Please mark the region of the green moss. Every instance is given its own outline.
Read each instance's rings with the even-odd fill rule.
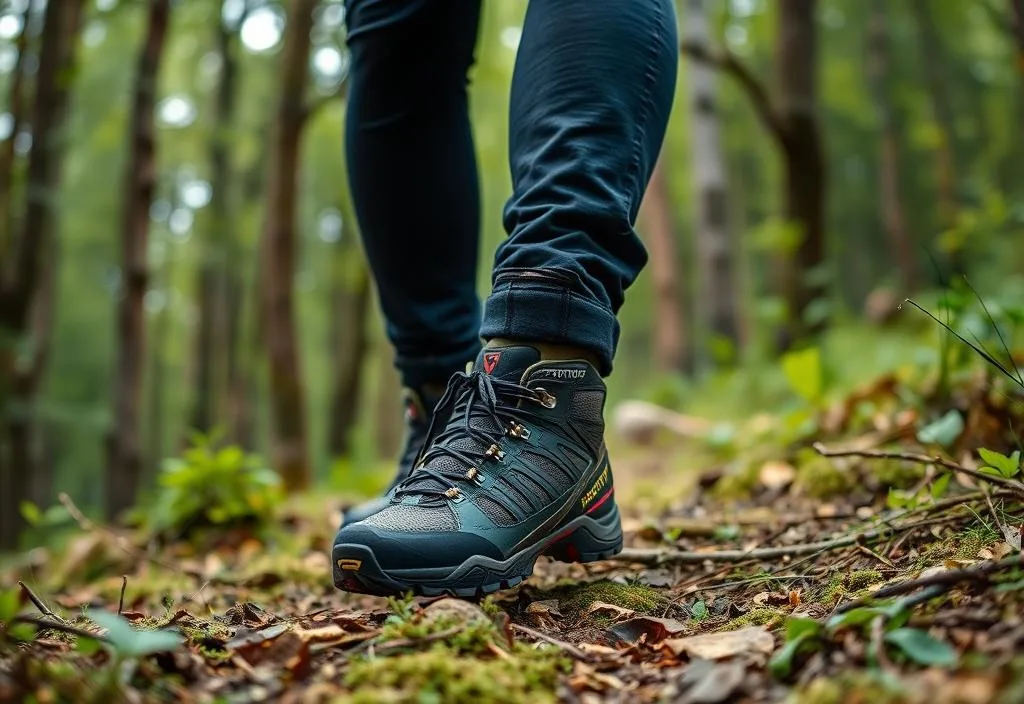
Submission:
[[[823,606],[831,607],[837,604],[845,594],[846,590],[842,574],[835,574],[829,581],[822,590],[818,600]]]
[[[661,595],[651,587],[640,584],[622,584],[604,580],[589,584],[569,592],[559,602],[560,611],[567,615],[578,616],[583,613],[593,604],[599,602],[612,604],[646,614],[653,610],[663,602]]]
[[[833,678],[818,678],[793,692],[787,700],[788,704],[839,704],[843,702],[872,702],[872,704],[898,704],[909,701],[899,682],[881,674],[868,671],[849,670],[841,673]]]
[[[795,485],[802,493],[814,498],[825,499],[846,493],[854,487],[853,478],[850,472],[840,469],[828,458],[817,456],[803,455],[803,460],[798,467]]]
[[[711,493],[716,498],[724,500],[733,500],[749,497],[758,485],[760,464],[756,462],[748,462],[743,464],[733,465],[727,473],[713,486]]]
[[[836,680],[820,678],[812,681],[805,687],[793,693],[789,700],[790,704],[840,704],[844,701],[843,696],[843,688]]]
[[[908,489],[914,486],[924,477],[925,467],[919,463],[912,463],[895,459],[874,460],[867,465],[871,473],[875,475],[882,485],[899,489]]]
[[[847,588],[851,590],[859,590],[881,581],[883,577],[880,571],[876,570],[864,569],[866,570],[857,570],[850,573],[845,580]]]
[[[730,631],[752,626],[761,626],[772,627],[782,622],[786,616],[786,612],[776,609],[764,607],[759,607],[751,610],[745,614],[726,623],[716,630],[720,632],[723,631]]]
[[[360,704],[404,701],[487,704],[539,703],[556,701],[555,692],[559,674],[569,671],[570,663],[556,649],[547,647],[539,649],[518,645],[508,657],[491,657],[455,655],[443,644],[435,644],[429,650],[390,657],[359,658],[351,664],[345,678],[345,685],[354,690],[353,702]]]
[[[818,599],[821,604],[828,607],[835,606],[844,596],[851,595],[871,585],[882,581],[883,575],[877,570],[864,569],[866,570],[857,570],[850,573],[837,573],[833,575],[822,589]]]

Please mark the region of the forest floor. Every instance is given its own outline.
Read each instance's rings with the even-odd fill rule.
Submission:
[[[977,369],[960,374],[950,394],[913,390],[895,374],[877,379],[832,405],[751,418],[727,437],[679,438],[663,431],[619,451],[616,472],[628,547],[619,558],[585,567],[541,560],[529,582],[477,604],[449,599],[389,601],[334,591],[327,552],[341,506],[318,497],[290,503],[275,531],[235,530],[160,544],[89,521],[66,499],[78,533],[59,550],[42,548],[25,554],[4,578],[11,587],[0,600],[0,700],[69,701],[177,701],[649,702],[1019,702],[1024,701],[1024,570],[1020,557],[1024,488],[1006,431],[1024,418],[1021,390]]]

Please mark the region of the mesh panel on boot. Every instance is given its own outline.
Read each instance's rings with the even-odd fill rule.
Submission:
[[[576,391],[572,396],[571,407],[569,417],[575,428],[586,442],[592,451],[598,452],[602,446],[604,427],[602,412],[605,394],[599,390]]]
[[[394,504],[367,518],[364,523],[387,530],[405,532],[432,531],[457,531],[460,527],[457,517],[448,505],[434,506],[425,506],[405,504]]]
[[[510,526],[518,522],[516,516],[498,502],[488,496],[477,496],[475,502],[480,509],[495,525],[502,526]]]

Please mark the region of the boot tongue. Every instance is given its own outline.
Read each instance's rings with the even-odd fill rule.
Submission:
[[[485,347],[479,355],[474,366],[474,370],[478,370],[495,378],[516,383],[520,383],[527,368],[541,360],[541,353],[533,347],[524,345],[517,346],[505,346]]]

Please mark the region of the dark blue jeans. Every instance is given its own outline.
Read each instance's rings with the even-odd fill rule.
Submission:
[[[442,382],[477,354],[481,337],[538,341],[583,347],[597,356],[604,374],[610,373],[620,330],[616,317],[627,289],[646,263],[647,255],[632,226],[664,137],[673,97],[678,60],[676,21],[671,0],[530,0],[512,81],[509,144],[513,193],[504,211],[507,238],[496,252],[491,292],[481,313],[475,287],[480,212],[478,181],[467,101],[467,74],[473,62],[481,0],[347,0],[348,42],[352,59],[345,139],[351,188],[359,224],[405,385]]]

